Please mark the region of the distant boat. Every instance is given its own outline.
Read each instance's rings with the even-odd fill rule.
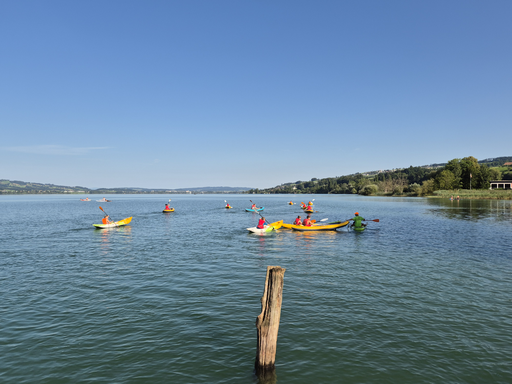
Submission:
[[[95,201],[100,202],[111,202],[111,200],[108,200],[105,198],[98,200]]]
[[[87,198],[83,199],[80,199],[80,201],[93,201],[91,199]]]

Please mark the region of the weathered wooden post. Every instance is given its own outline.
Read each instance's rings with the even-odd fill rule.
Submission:
[[[275,371],[275,361],[277,340],[281,311],[284,276],[285,269],[278,266],[268,266],[267,271],[264,292],[261,300],[262,308],[262,313],[256,318],[257,338],[257,352],[255,366],[256,374],[260,377],[268,379],[274,375]]]

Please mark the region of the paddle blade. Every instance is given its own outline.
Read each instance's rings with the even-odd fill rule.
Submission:
[[[311,223],[316,223],[318,221],[314,220],[311,220]]]
[[[329,220],[327,219],[329,218],[326,218],[319,220],[321,222]]]
[[[375,219],[371,221],[377,222],[381,222],[380,221],[379,219]]]
[[[103,208],[100,206],[99,205],[99,209],[103,211],[104,212]]]

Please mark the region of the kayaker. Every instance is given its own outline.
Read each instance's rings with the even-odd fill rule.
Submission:
[[[164,209],[165,210],[170,210],[169,204],[167,202]]]
[[[257,210],[257,208],[256,204],[253,203],[251,207],[251,209],[256,210]]]
[[[307,206],[306,210],[311,211],[313,211],[313,205],[312,207],[311,203]]]
[[[311,223],[310,215],[307,215],[307,216],[306,220],[305,218],[302,224],[304,226],[312,226],[312,221]]]
[[[231,205],[230,207],[229,203],[227,203],[226,208],[231,208]]]
[[[266,221],[264,217],[261,217],[258,223],[257,227],[258,229],[262,229],[265,228],[265,223]]]
[[[104,215],[106,216],[102,219],[102,223],[105,224],[110,224],[113,222],[109,219],[111,218],[107,215]]]
[[[355,217],[349,220],[355,221],[354,222],[351,226],[351,227],[360,228],[365,227],[367,224],[362,223],[365,219],[360,216],[358,212],[356,212],[355,215]]]
[[[300,214],[295,220],[293,224],[296,225],[300,226],[301,224],[302,226],[302,222]]]
[[[308,203],[309,206],[312,206],[313,204],[310,200]]]

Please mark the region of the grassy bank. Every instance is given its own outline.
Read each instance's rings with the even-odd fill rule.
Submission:
[[[485,199],[508,200],[512,200],[512,190],[439,190],[434,192],[434,197],[447,198],[459,196],[460,199]]]

